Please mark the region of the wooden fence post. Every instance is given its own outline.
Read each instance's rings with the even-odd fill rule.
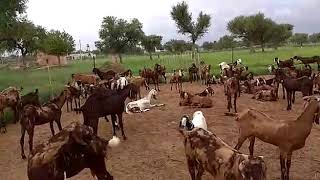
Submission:
[[[52,100],[53,96],[53,90],[51,76],[50,69],[50,67],[49,63],[47,67],[48,73],[49,82],[50,90],[50,97]]]

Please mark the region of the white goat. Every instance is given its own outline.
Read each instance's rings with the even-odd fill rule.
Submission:
[[[219,65],[220,69],[220,73],[222,73],[224,69],[228,69],[231,67],[225,62],[221,62]]]
[[[207,130],[207,125],[206,120],[202,112],[203,111],[196,111],[193,115],[193,120],[191,122],[190,120],[189,116],[185,115],[182,117],[181,124],[186,127],[188,127],[192,129],[195,128],[201,128],[205,130]],[[190,125],[190,121],[191,123]]]
[[[158,106],[164,106],[164,104],[151,104],[151,98],[152,98],[156,99],[157,91],[153,89],[148,93],[148,95],[141,99],[136,101],[130,102],[126,105],[126,113],[131,114],[130,110],[133,110],[140,109],[137,111],[141,112],[145,112],[150,110],[150,108]]]
[[[128,85],[128,81],[126,77],[120,77],[117,81],[117,89],[122,89],[126,86]]]

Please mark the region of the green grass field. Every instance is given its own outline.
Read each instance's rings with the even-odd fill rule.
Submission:
[[[239,50],[234,52],[234,59],[241,58],[243,63],[249,67],[249,70],[257,74],[263,74],[267,73],[267,65],[272,64],[274,57],[278,57],[281,59],[285,59],[295,56],[293,55],[309,56],[320,55],[320,46],[316,47],[306,47],[302,48],[296,47],[286,47],[276,50],[268,49],[263,53],[258,51],[252,54],[247,50]],[[42,101],[43,102],[49,99],[51,90],[48,79],[48,73],[47,69],[32,69],[24,71],[17,71],[5,69],[0,69],[0,90],[7,88],[9,86],[24,87],[22,94],[28,93],[38,87]],[[171,72],[177,68],[185,68],[186,71],[192,62],[190,55],[161,55],[159,60],[155,55],[153,60],[149,60],[149,56],[124,56],[123,61],[124,66],[133,70],[134,74],[138,74],[139,69],[146,67],[153,67],[156,62],[166,66],[167,72]],[[70,78],[72,73],[76,73],[91,72],[92,68],[92,60],[86,60],[84,61],[74,61],[63,67],[56,67],[51,69],[52,88],[53,94],[58,94]],[[214,74],[219,73],[218,64],[223,61],[230,62],[232,52],[228,51],[219,52],[201,53],[199,58],[207,63],[212,65]],[[106,57],[101,59],[97,59],[97,68],[108,61]]]

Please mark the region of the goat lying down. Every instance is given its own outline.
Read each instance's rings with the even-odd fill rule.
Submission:
[[[152,98],[156,99],[157,91],[153,89],[148,93],[148,95],[143,98],[136,101],[130,102],[126,105],[126,113],[131,114],[131,111],[136,112],[144,112],[148,111],[153,107],[164,106],[164,104],[151,104],[151,100]]]
[[[213,133],[201,128],[193,127],[192,122],[183,120],[180,123],[180,131],[184,138],[184,143],[188,167],[190,175],[192,180],[200,180],[205,170],[209,172],[215,179],[224,180],[266,180],[266,166],[263,157],[254,157],[240,153],[240,152],[232,148],[228,145],[222,140]]]
[[[31,153],[29,157],[27,171],[29,180],[64,180],[65,178],[69,178],[77,174],[85,168],[90,168],[92,175],[97,177],[100,180],[112,180],[113,178],[106,169],[105,158],[107,154],[107,146],[112,147],[116,146],[121,142],[115,135],[111,140],[107,141],[94,135],[92,128],[79,123],[73,122],[53,137],[47,142],[36,147]]]

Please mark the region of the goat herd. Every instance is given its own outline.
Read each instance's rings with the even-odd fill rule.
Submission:
[[[211,65],[206,64],[202,61],[198,67],[194,64],[187,70],[190,83],[200,80],[207,86],[204,91],[194,94],[183,91],[184,69],[174,70],[170,80],[171,92],[175,84],[175,89],[179,91],[180,99],[179,105],[201,108],[210,108],[214,105],[210,96],[214,96],[214,90],[212,84],[223,85],[227,101],[228,116],[232,108],[232,97],[236,118],[240,131],[237,145],[233,148],[207,129],[206,119],[201,111],[196,111],[191,119],[188,115],[183,115],[179,126],[179,130],[183,136],[188,168],[192,180],[201,179],[204,171],[208,171],[215,179],[258,180],[266,180],[266,164],[261,156],[253,156],[255,138],[279,147],[280,152],[281,180],[289,180],[289,174],[292,152],[304,147],[306,139],[309,135],[314,122],[319,124],[318,114],[320,109],[320,97],[312,96],[316,85],[318,89],[314,91],[319,93],[320,83],[320,76],[312,71],[310,64],[317,63],[319,71],[320,57],[316,56],[308,58],[296,56],[282,62],[278,58],[274,60],[277,66],[271,64],[268,68],[274,78],[267,79],[260,77],[255,79],[247,66],[242,65],[241,59],[229,64],[225,62],[220,63],[220,76],[214,76],[211,72]],[[166,68],[156,63],[153,69],[145,68],[139,71],[139,76],[133,76],[131,70],[120,73],[110,70],[106,72],[96,68],[92,69],[94,74],[72,74],[71,80],[57,97],[43,104],[39,100],[38,89],[23,96],[19,95],[21,90],[11,86],[0,93],[0,131],[5,133],[6,129],[3,120],[3,112],[6,107],[10,107],[14,113],[14,122],[20,121],[21,127],[21,156],[23,160],[27,158],[24,152],[24,137],[27,130],[29,138],[28,176],[30,180],[60,180],[71,177],[79,173],[83,168],[89,168],[92,174],[100,180],[113,178],[106,169],[105,159],[107,154],[107,147],[114,147],[121,143],[115,132],[120,129],[123,139],[126,140],[123,123],[123,112],[130,114],[140,112],[146,112],[152,108],[165,105],[151,103],[152,99],[156,99],[160,91],[159,83],[162,78],[166,81]],[[237,99],[243,93],[253,94],[253,99],[264,101],[277,101],[280,83],[283,88],[283,98],[287,97],[287,110],[291,110],[296,91],[301,91],[305,99],[304,112],[294,121],[283,121],[275,120],[252,107],[237,114]],[[33,148],[34,126],[50,123],[51,132],[53,137],[45,143]],[[74,122],[64,128],[61,125],[62,108],[66,101],[68,111],[73,110],[77,113],[83,113],[83,124]],[[108,115],[110,115],[113,129],[113,138],[107,141],[97,135],[99,118],[102,117],[109,122]],[[250,142],[249,150],[251,155],[246,155],[238,151],[248,138]],[[141,99],[140,86],[144,86],[150,92]],[[299,60],[306,66],[302,69],[296,68],[293,60]],[[56,136],[53,125],[55,121],[60,131]],[[155,89],[150,90],[149,83],[154,83]],[[84,103],[81,107],[81,99],[86,99]],[[131,102],[125,103],[127,98],[131,99]]]

